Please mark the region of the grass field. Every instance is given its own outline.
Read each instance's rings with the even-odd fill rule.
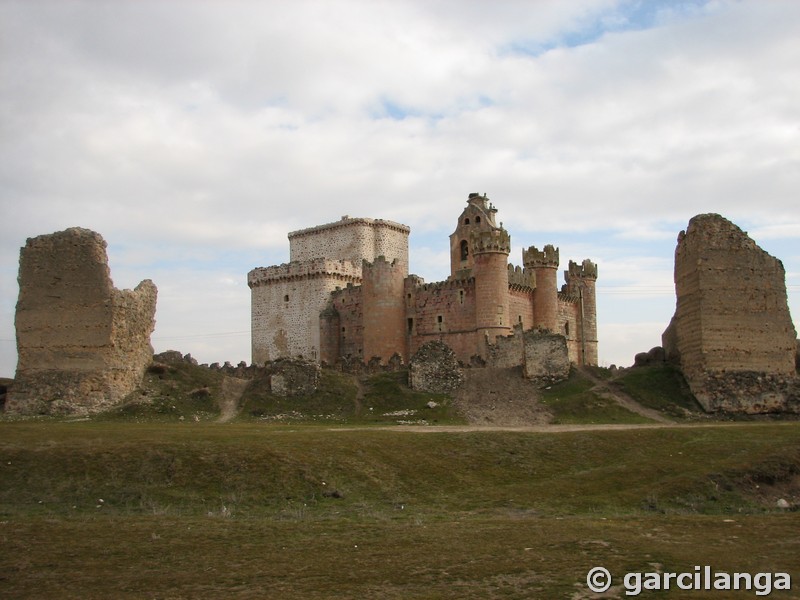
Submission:
[[[591,598],[584,581],[589,568],[600,565],[617,575],[611,597],[625,597],[621,576],[627,571],[692,571],[695,565],[709,565],[719,572],[790,572],[794,590],[769,597],[800,598],[800,513],[776,508],[778,498],[800,502],[800,423],[757,423],[544,433],[497,431],[423,433],[314,425],[193,422],[167,423],[20,421],[0,423],[0,598]],[[642,593],[665,598],[753,598],[756,592],[669,592]]]

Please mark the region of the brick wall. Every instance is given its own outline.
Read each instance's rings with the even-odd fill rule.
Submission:
[[[388,262],[383,256],[379,256],[372,264],[365,260],[362,267],[363,335],[364,358],[368,361],[374,357],[379,357],[384,365],[396,353],[403,357],[405,362],[409,360],[406,330],[406,304],[404,296],[404,283],[406,266],[398,262]]]
[[[475,310],[475,280],[452,280],[430,284],[414,285],[406,285],[405,293],[407,305],[407,319],[413,319],[409,353],[413,354],[424,343],[431,340],[442,339],[450,346],[462,362],[468,363],[471,356],[476,355]],[[406,326],[408,330],[408,320]]]

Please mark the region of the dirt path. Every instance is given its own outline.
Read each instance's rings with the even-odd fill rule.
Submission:
[[[584,424],[511,426],[473,425],[391,425],[365,428],[361,427],[342,427],[330,428],[329,431],[363,431],[367,432],[379,430],[415,433],[457,433],[490,432],[552,433],[561,433],[591,431],[611,431],[680,428],[688,429],[693,428],[726,427],[747,427],[757,423],[737,422],[715,422],[691,423],[613,424]]]
[[[613,384],[613,380],[606,380],[597,376],[588,369],[580,368],[581,373],[596,385],[591,389],[600,396],[613,400],[626,409],[632,412],[660,423],[669,424],[674,424],[674,421],[668,418],[658,411],[644,407],[630,396],[618,388]]]
[[[221,423],[227,422],[235,418],[239,411],[239,401],[242,395],[249,384],[250,380],[226,376],[223,379],[221,388],[220,415],[217,421]]]
[[[550,413],[539,403],[540,393],[536,385],[532,382],[523,378],[519,368],[487,368],[464,370],[466,381],[454,396],[454,405],[470,424],[480,426],[502,426],[506,427],[537,425],[547,423],[551,417]]]

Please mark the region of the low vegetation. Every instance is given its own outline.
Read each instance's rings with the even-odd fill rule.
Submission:
[[[584,587],[585,573],[599,563],[615,572],[692,569],[695,564],[711,564],[716,570],[790,571],[796,579],[800,513],[778,508],[777,500],[800,503],[800,424],[737,424],[654,429],[544,433],[498,432],[423,433],[319,426],[195,423],[6,422],[1,424],[0,533],[4,548],[0,564],[0,596],[18,598],[195,598],[488,598],[571,598]]]
[[[409,391],[402,372],[359,377],[323,370],[320,390],[308,397],[289,399],[272,396],[264,382],[254,380],[241,397],[238,418],[219,423],[223,374],[186,363],[150,370],[143,394],[113,413],[89,419],[0,420],[0,598],[247,598],[318,599],[341,598],[545,598],[578,600],[592,597],[584,582],[589,568],[603,565],[617,576],[610,597],[626,597],[620,581],[624,572],[693,571],[696,564],[727,572],[789,572],[797,590],[800,511],[800,422],[694,423],[665,427],[609,429],[603,425],[644,423],[646,419],[621,407],[607,394],[613,385],[646,406],[683,422],[699,419],[700,413],[675,373],[665,369],[574,372],[569,380],[549,387],[541,399],[558,423],[576,425],[576,430],[503,431],[381,427],[401,423],[453,424],[462,422],[448,398]],[[697,598],[698,592],[670,592],[652,597]],[[723,593],[726,598],[753,598],[751,593]],[[798,597],[774,591],[771,597]]]

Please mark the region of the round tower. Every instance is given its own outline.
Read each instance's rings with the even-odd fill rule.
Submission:
[[[578,325],[580,337],[580,349],[579,360],[581,365],[598,365],[598,344],[596,310],[596,282],[598,271],[597,266],[590,259],[586,259],[580,264],[570,261],[565,274],[566,288],[567,292],[578,297],[579,301],[579,315],[580,321]]]
[[[558,318],[558,302],[557,271],[559,264],[559,249],[548,243],[540,252],[534,245],[523,251],[523,264],[526,269],[532,269],[535,274],[536,286],[533,293],[533,303],[534,325],[540,327],[548,329],[552,332],[557,332]]]
[[[475,281],[476,328],[478,335],[477,347],[479,356],[485,354],[485,339],[494,344],[497,335],[508,335],[511,330],[509,310],[508,258],[510,251],[510,235],[502,227],[486,231],[472,231],[470,237],[470,248],[473,258],[473,274]]]
[[[404,293],[404,285],[406,265],[399,261],[388,262],[383,256],[379,256],[372,264],[365,260],[362,264],[363,348],[364,361],[367,362],[374,357],[380,357],[382,364],[388,364],[389,359],[397,352],[407,363],[408,355],[406,328],[406,307]]]

